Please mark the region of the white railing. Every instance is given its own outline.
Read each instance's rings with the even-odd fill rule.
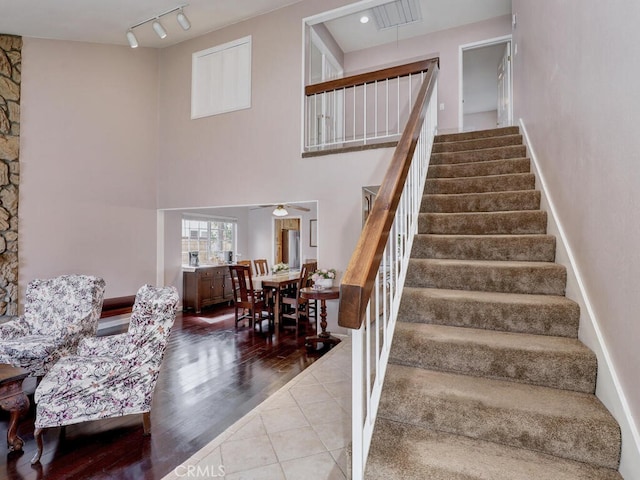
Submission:
[[[350,285],[345,285],[345,278],[341,286],[340,325],[348,326],[349,318],[356,308],[343,302],[358,303],[356,299],[360,299],[361,304],[357,310],[362,311],[364,305],[364,317],[359,327],[352,331],[352,479],[359,480],[363,478],[374,427],[397,316],[414,236],[417,232],[418,218],[434,136],[437,129],[437,75],[430,75],[427,80],[433,85],[427,86],[426,110],[405,180],[390,228],[383,230],[388,234],[381,258],[371,252],[376,250],[372,245],[367,253],[366,239],[362,238],[345,275],[356,265],[359,250],[362,258],[368,255],[373,259],[374,277],[370,296],[366,288],[360,288],[360,296],[349,294],[358,290],[354,287],[358,282],[354,279]],[[403,149],[404,136],[397,148]],[[378,194],[376,201],[386,202]],[[360,285],[369,285],[369,281],[363,281]],[[364,231],[363,238],[371,234]],[[378,206],[384,211],[386,206]],[[361,298],[364,292],[367,298]]]
[[[426,69],[426,61],[410,64],[343,78],[308,86],[306,90],[305,111],[305,151],[341,148],[356,145],[363,145],[399,140],[409,117],[411,107],[422,82]]]

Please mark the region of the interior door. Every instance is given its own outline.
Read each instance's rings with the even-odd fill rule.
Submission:
[[[512,124],[511,93],[511,41],[505,44],[503,55],[498,65],[498,69],[497,74],[498,80],[497,124],[498,127],[507,126]]]

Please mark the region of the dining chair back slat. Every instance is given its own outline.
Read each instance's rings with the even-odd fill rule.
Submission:
[[[255,272],[257,276],[263,276],[268,274],[269,272],[268,264],[266,259],[255,259],[254,262]]]

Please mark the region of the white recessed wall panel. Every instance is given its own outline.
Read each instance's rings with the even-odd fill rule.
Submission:
[[[194,53],[192,59],[192,77],[191,118],[194,119],[247,108],[251,107],[251,35],[241,39]]]

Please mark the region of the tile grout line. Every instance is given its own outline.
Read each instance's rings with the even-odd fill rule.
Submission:
[[[181,467],[197,465],[219,450],[221,465],[225,465],[222,449],[223,444],[228,441],[243,428],[256,418],[258,418],[277,461],[275,462],[230,473],[230,475],[238,475],[256,468],[263,468],[278,464],[284,478],[286,478],[286,473],[282,465],[283,462],[288,462],[311,457],[315,455],[328,454],[340,471],[346,477],[344,470],[332,453],[347,448],[345,447],[329,449],[304,411],[300,402],[291,392],[292,388],[298,385],[302,387],[307,386],[320,385],[330,399],[334,401],[341,410],[340,418],[344,415],[350,418],[350,413],[346,411],[336,396],[324,386],[328,383],[352,382],[350,378],[325,382],[321,381],[312,374],[326,363],[336,363],[336,357],[345,356],[342,361],[350,362],[350,356],[344,355],[343,350],[350,348],[350,337],[343,337],[343,341],[332,349],[286,384],[250,412],[235,422],[208,444],[180,465],[175,468],[173,472],[164,477],[163,480],[172,480],[178,478],[175,472]],[[289,430],[297,428],[310,428],[315,434],[324,448],[322,452],[316,453],[281,461],[273,444],[271,434],[278,433],[268,431],[262,416],[265,412],[278,409],[277,402],[281,401],[285,392],[289,395],[307,423],[306,427],[295,427]],[[310,376],[314,379],[315,383],[299,384]],[[306,403],[307,406],[316,403],[323,403],[321,401]],[[246,441],[253,437],[238,439]],[[280,408],[288,408],[287,404]],[[350,428],[350,419],[347,424]]]

